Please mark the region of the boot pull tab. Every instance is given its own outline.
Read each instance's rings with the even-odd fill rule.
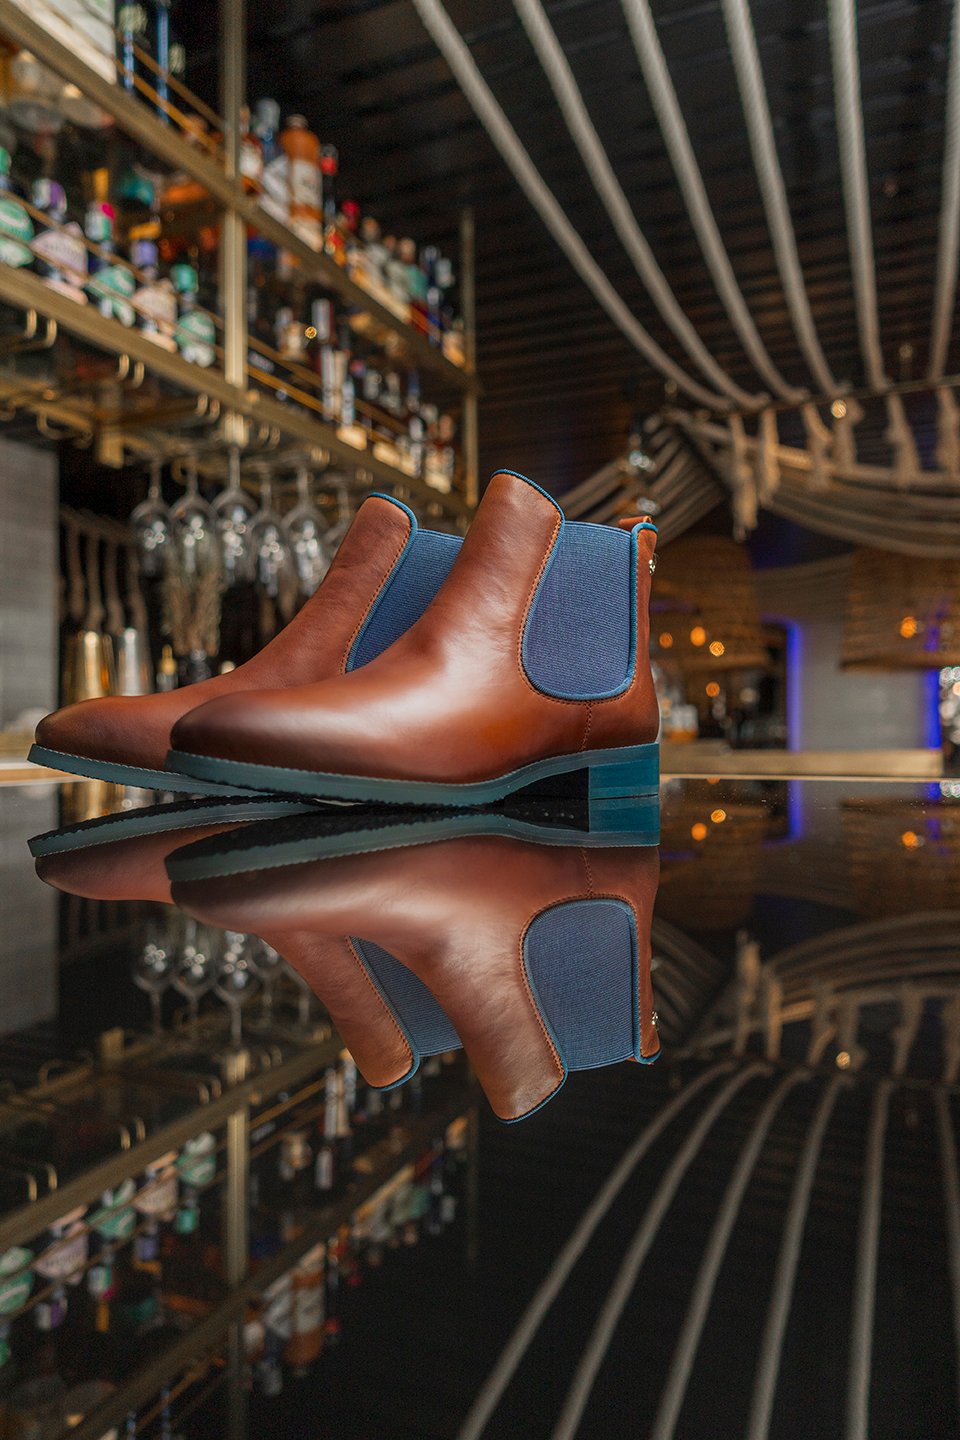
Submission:
[[[659,536],[658,531],[649,514],[640,516],[622,517],[617,521],[618,528],[631,531],[637,528],[647,529],[653,532],[655,537]],[[649,568],[651,576],[655,572],[657,560],[655,551],[649,557]]]

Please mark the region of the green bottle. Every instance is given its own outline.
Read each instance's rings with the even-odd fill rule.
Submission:
[[[5,148],[0,147],[0,262],[13,267],[23,267],[31,264],[34,257],[30,244],[35,230],[29,215],[11,191],[11,156]]]

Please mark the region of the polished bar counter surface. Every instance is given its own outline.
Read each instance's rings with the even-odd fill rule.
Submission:
[[[556,1440],[597,1437],[947,1440],[957,1436],[960,1375],[960,783],[713,777],[665,780],[657,802],[518,799],[488,812],[398,812],[271,801],[176,801],[93,782],[0,785],[0,1436],[155,1436],[337,1437],[341,1440]]]

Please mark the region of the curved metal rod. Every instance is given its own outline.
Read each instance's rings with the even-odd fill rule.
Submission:
[[[732,1069],[732,1061],[723,1061],[709,1068],[688,1085],[658,1113],[627,1150],[600,1189],[548,1271],[476,1398],[457,1436],[457,1440],[479,1440],[487,1424],[550,1308],[623,1188],[653,1144],[676,1117],[712,1081]]]
[[[551,1435],[551,1440],[574,1440],[599,1370],[605,1358],[622,1313],[635,1287],[636,1279],[684,1176],[696,1157],[713,1124],[738,1092],[752,1079],[769,1073],[767,1066],[759,1062],[748,1065],[733,1076],[708,1105],[667,1169],[647,1208],[643,1219],[625,1256],[592,1331],[571,1383],[558,1421]]]
[[[624,303],[623,299],[598,264],[544,180],[479,71],[467,47],[439,0],[412,0],[421,20],[440,50],[464,94],[520,186],[544,224],[592,294],[623,334],[648,361],[691,397],[712,410],[728,410],[729,399],[704,387],[668,356]]]
[[[794,1290],[802,1242],[814,1179],[826,1131],[841,1087],[847,1083],[841,1076],[835,1076],[825,1090],[816,1111],[801,1154],[787,1211],[783,1235],[771,1288],[771,1296],[764,1329],[745,1440],[767,1440],[785,1332]]]
[[[846,1440],[868,1440],[869,1390],[872,1356],[873,1323],[875,1311],[885,1138],[892,1082],[885,1080],[878,1085],[870,1121],[864,1167],[864,1185],[861,1208],[856,1270],[853,1287],[853,1311],[846,1416]]]
[[[945,370],[955,311],[960,245],[960,0],[954,0],[951,29],[949,71],[946,108],[942,190],[936,274],[929,358],[927,374],[930,379],[939,379]]]
[[[839,388],[818,339],[801,267],[781,169],[779,163],[762,71],[748,0],[722,0],[724,16],[760,190],[777,265],[795,332],[801,349],[817,384],[823,392],[836,393]]]
[[[758,1114],[729,1181],[702,1260],[651,1431],[651,1440],[672,1440],[718,1277],[746,1190],[773,1122],[791,1090],[800,1083],[809,1081],[811,1077],[802,1072],[787,1075],[775,1089]]]
[[[775,366],[760,336],[735,276],[709,201],[662,49],[648,0],[621,0],[641,68],[688,213],[716,289],[745,350],[756,370],[778,395],[799,402],[805,392],[790,385]]]
[[[543,68],[584,166],[630,259],[663,318],[706,378],[742,407],[757,408],[763,404],[765,396],[749,394],[716,362],[677,300],[638,223],[631,206],[613,170],[606,151],[591,120],[571,68],[539,0],[514,0],[514,5]]]

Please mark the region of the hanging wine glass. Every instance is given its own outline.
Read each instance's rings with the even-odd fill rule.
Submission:
[[[335,554],[352,523],[354,510],[346,478],[338,475],[335,487],[336,501],[335,519],[328,529],[324,538],[331,556]]]
[[[228,455],[227,486],[212,504],[220,545],[224,577],[228,586],[235,585],[247,577],[249,566],[250,525],[256,510],[255,503],[242,486],[239,448],[231,446]]]
[[[198,1019],[200,998],[211,989],[217,977],[219,935],[189,917],[183,916],[183,932],[178,954],[171,979],[173,987],[188,1001],[190,1026],[195,1027]]]
[[[132,975],[135,984],[150,996],[152,1028],[158,1033],[162,1030],[162,995],[171,982],[176,958],[176,947],[169,932],[155,924],[150,926],[145,944],[134,960]]]
[[[261,1005],[261,1023],[269,1027],[273,1017],[273,991],[279,977],[285,967],[285,963],[279,953],[266,942],[251,935],[248,956],[249,965],[262,984]]]
[[[287,535],[301,595],[305,600],[314,593],[329,568],[331,557],[326,541],[327,525],[313,499],[310,473],[305,466],[297,471],[296,482],[298,499],[296,505],[284,518],[283,524]]]
[[[157,577],[162,571],[167,547],[170,541],[173,521],[169,509],[162,499],[161,488],[161,463],[155,459],[150,466],[150,478],[146,499],[136,506],[131,515],[130,520],[140,561],[140,570],[145,577]]]
[[[257,990],[259,981],[250,963],[249,952],[245,936],[241,936],[242,944],[228,945],[220,959],[214,985],[215,994],[228,1006],[230,1014],[230,1039],[234,1048],[242,1044],[242,1006]]]
[[[199,489],[199,478],[195,456],[190,456],[187,463],[187,480],[184,494],[172,509],[171,513],[176,529],[183,573],[191,578],[204,573],[214,567],[219,557],[219,545],[215,515],[212,507],[202,496]]]
[[[269,467],[262,467],[261,505],[251,522],[249,536],[250,576],[271,599],[277,599],[290,577],[294,565],[282,518],[274,507],[272,477]]]

